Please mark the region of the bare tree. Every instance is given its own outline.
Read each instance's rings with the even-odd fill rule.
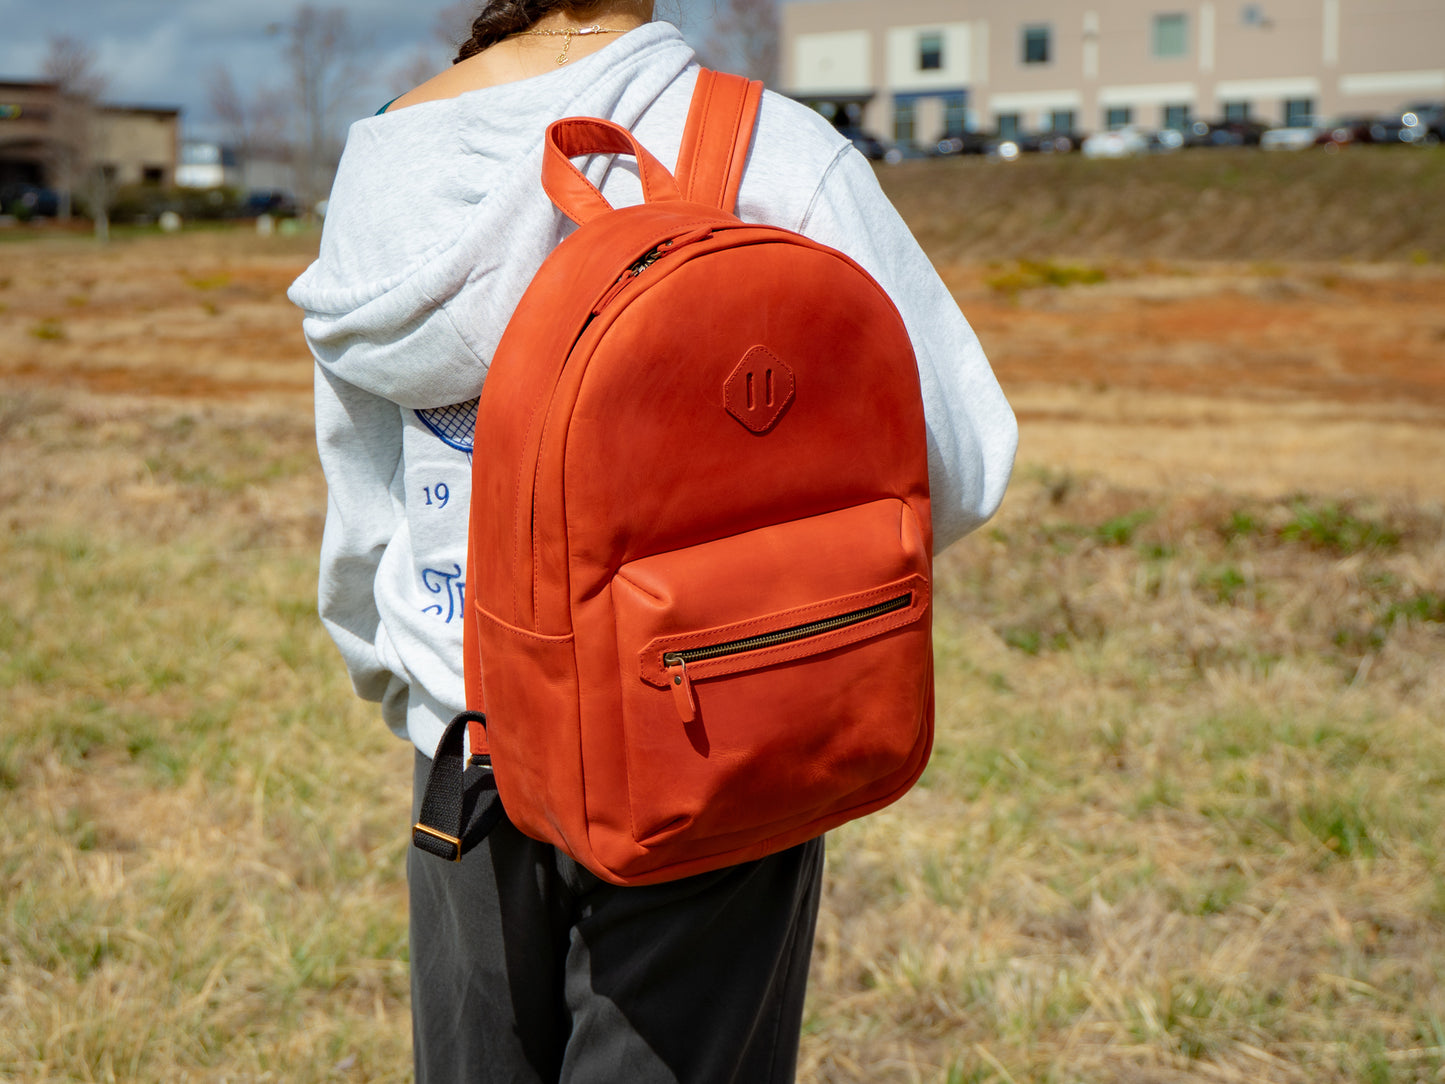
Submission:
[[[228,66],[222,63],[212,71],[207,81],[207,98],[212,112],[225,129],[228,139],[243,156],[249,147],[251,136],[251,119],[248,105],[235,83]]]
[[[758,79],[771,86],[778,78],[780,26],[776,0],[725,0],[702,50],[709,63],[717,67],[741,73],[752,79]]]
[[[393,71],[388,81],[392,95],[401,95],[429,80],[440,70],[434,50],[420,45],[403,65]]]
[[[450,5],[440,11],[435,18],[433,26],[434,37],[448,50],[447,60],[450,62],[462,44],[470,38],[472,25],[480,6],[474,2],[459,2]]]
[[[282,87],[262,87],[255,92],[249,101],[250,118],[249,139],[250,152],[255,157],[279,161],[289,159],[289,152],[286,127],[291,107],[291,98]]]
[[[206,87],[211,111],[224,128],[228,142],[235,148],[244,175],[249,163],[258,158],[285,158],[285,124],[288,105],[285,93],[275,88],[261,88],[248,97],[237,87],[228,67],[223,64],[212,71]]]
[[[363,77],[356,57],[360,46],[350,27],[345,9],[338,7],[320,8],[310,4],[301,4],[291,22],[271,28],[283,36],[285,57],[292,77],[299,129],[294,148],[298,195],[309,210],[324,196],[341,147],[341,124],[344,112]]]
[[[52,153],[59,182],[61,219],[70,219],[76,191],[84,195],[93,219],[97,238],[104,241],[109,235],[109,208],[113,196],[111,180],[106,167],[106,129],[96,116],[108,80],[99,68],[97,54],[77,39],[67,36],[51,37],[42,70],[45,78],[57,86],[59,99],[52,123]]]
[[[424,83],[450,64],[463,43],[469,38],[471,26],[479,5],[472,1],[452,4],[438,12],[433,22],[431,43],[418,46],[405,63],[394,71],[389,80],[392,92],[402,94]]]
[[[107,77],[99,70],[97,52],[70,36],[56,36],[49,39],[49,50],[43,64],[43,72],[46,79],[58,84],[65,93],[92,101],[98,100],[104,93],[108,82]]]

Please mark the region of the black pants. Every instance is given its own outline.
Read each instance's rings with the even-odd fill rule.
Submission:
[[[414,1042],[418,1082],[618,1084],[786,1084],[794,1079],[806,982],[820,894],[823,853],[821,838],[762,860],[661,885],[621,888],[603,882],[552,847],[525,837],[505,820],[458,864],[410,850],[408,862]],[[430,761],[418,754],[414,782],[414,815]]]

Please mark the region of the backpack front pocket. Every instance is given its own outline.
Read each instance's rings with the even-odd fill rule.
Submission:
[[[634,561],[620,569],[612,584],[622,673],[623,728],[634,839],[649,845],[681,834],[720,839],[764,825],[803,823],[830,809],[867,804],[898,785],[898,774],[915,774],[931,708],[930,563],[918,525],[908,505],[890,498]]]

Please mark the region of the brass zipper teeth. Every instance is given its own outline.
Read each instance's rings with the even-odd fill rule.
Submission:
[[[664,249],[668,248],[671,244],[666,244],[653,248],[628,269],[631,274],[635,276],[648,268],[660,258]]]
[[[905,608],[911,604],[913,594],[909,593],[859,610],[773,632],[707,646],[664,653],[663,666],[670,667],[751,651],[801,640],[843,628]]]
[[[669,241],[651,249],[624,270],[617,280],[618,284],[624,283],[630,279],[636,277],[649,268],[671,248],[674,242]]]

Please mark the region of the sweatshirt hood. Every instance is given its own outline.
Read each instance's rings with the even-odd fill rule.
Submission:
[[[540,175],[545,129],[558,116],[604,116],[632,128],[659,96],[695,61],[693,52],[673,25],[654,21],[622,36],[600,51],[543,75],[367,118],[352,124],[330,199],[318,258],[292,285],[288,297],[305,312],[303,330],[319,363],[338,378],[411,409],[434,408],[475,398],[510,314],[544,258],[572,227],[541,190]],[[589,179],[600,186],[613,160],[597,155],[585,169]]]

